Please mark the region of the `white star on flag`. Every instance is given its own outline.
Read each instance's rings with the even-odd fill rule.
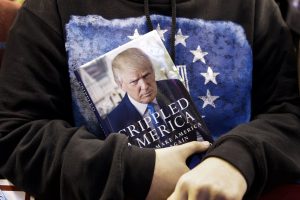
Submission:
[[[214,73],[212,69],[210,68],[212,67],[208,67],[207,72],[208,73],[201,73],[201,74],[205,79],[205,84],[204,82],[205,86],[209,81],[210,83],[210,81],[217,85],[216,76],[220,74],[221,73]]]
[[[205,65],[206,63],[206,62],[204,58],[204,56],[205,56],[209,54],[207,52],[203,52],[199,45],[198,46],[196,50],[192,50],[190,51],[194,56],[193,63],[199,60],[201,60]]]
[[[163,41],[165,41],[164,34],[165,33],[167,32],[167,29],[162,29],[160,28],[160,24],[158,24],[156,30],[158,33],[160,37]]]
[[[137,29],[135,29],[134,32],[135,33],[131,36],[127,36],[129,39],[133,40],[138,38],[139,36],[140,38],[140,35]]]
[[[186,47],[186,39],[190,37],[186,35],[183,35],[181,30],[180,28],[175,36],[175,46],[179,44],[181,44]]]
[[[219,96],[212,96],[209,90],[207,90],[207,92],[206,96],[199,96],[200,99],[203,100],[204,104],[203,104],[202,108],[204,108],[209,105],[210,105],[215,108],[216,107],[214,103],[215,100],[219,98]]]

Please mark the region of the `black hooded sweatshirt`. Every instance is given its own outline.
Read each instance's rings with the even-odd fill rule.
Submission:
[[[112,134],[104,140],[102,135],[95,125],[94,117],[84,112],[84,105],[79,98],[73,78],[73,69],[97,54],[102,54],[119,45],[120,37],[125,43],[135,30],[141,35],[150,30],[146,22],[144,1],[137,0],[27,0],[19,13],[16,21],[11,30],[6,52],[1,68],[0,81],[0,174],[39,199],[145,199],[150,186],[155,162],[155,152],[151,149],[142,149],[128,145],[127,137],[120,134]],[[239,169],[246,179],[249,188],[244,199],[256,199],[263,190],[272,185],[300,180],[300,103],[297,85],[296,61],[291,38],[289,32],[282,19],[278,8],[273,0],[176,0],[176,26],[174,30],[178,38],[172,36],[171,3],[167,0],[154,0],[149,3],[150,16],[154,29],[169,30],[161,35],[169,51],[175,46],[175,65],[186,65],[191,94],[199,108],[206,116],[207,124],[216,140],[206,155],[219,157],[229,162]],[[204,84],[204,78],[199,74],[211,71],[216,74],[216,80]],[[193,54],[187,54],[197,49],[207,53],[202,60],[194,60]],[[215,101],[203,102],[210,96],[216,97]],[[94,34],[97,41],[91,43]],[[197,94],[193,91],[201,88]]]

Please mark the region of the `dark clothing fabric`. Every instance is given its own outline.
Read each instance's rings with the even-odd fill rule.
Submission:
[[[0,173],[17,185],[40,199],[144,199],[149,189],[154,168],[155,155],[153,150],[141,149],[127,145],[127,138],[120,134],[112,134],[103,141],[82,127],[76,127],[72,115],[72,103],[65,43],[66,34],[65,27],[71,16],[99,15],[107,19],[124,19],[130,17],[139,17],[144,15],[143,1],[135,0],[117,0],[113,1],[99,0],[27,0],[20,12],[12,29],[2,65],[0,77]],[[220,137],[210,149],[206,157],[216,156],[226,160],[238,168],[247,180],[248,190],[245,199],[256,199],[263,189],[275,184],[300,180],[300,103],[297,85],[296,61],[291,38],[274,0],[225,0],[221,1],[189,0],[177,0],[177,16],[191,19],[198,18],[205,20],[220,20],[234,22],[242,27],[253,52],[251,122],[241,124]],[[165,16],[170,16],[169,0],[157,0],[150,2],[150,12]]]

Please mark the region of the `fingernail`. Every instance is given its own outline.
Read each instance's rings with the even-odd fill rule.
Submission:
[[[208,147],[212,144],[211,143],[207,141],[203,141],[202,144],[207,147]]]

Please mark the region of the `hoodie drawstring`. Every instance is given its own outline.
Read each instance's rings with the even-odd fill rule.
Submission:
[[[175,64],[175,58],[176,54],[175,49],[175,43],[176,25],[176,0],[170,0],[171,2],[172,21],[171,26],[171,31],[170,44],[171,50],[170,54],[173,61]],[[146,17],[147,25],[148,28],[151,32],[153,29],[153,25],[150,17],[149,8],[149,0],[144,0],[144,12]]]

